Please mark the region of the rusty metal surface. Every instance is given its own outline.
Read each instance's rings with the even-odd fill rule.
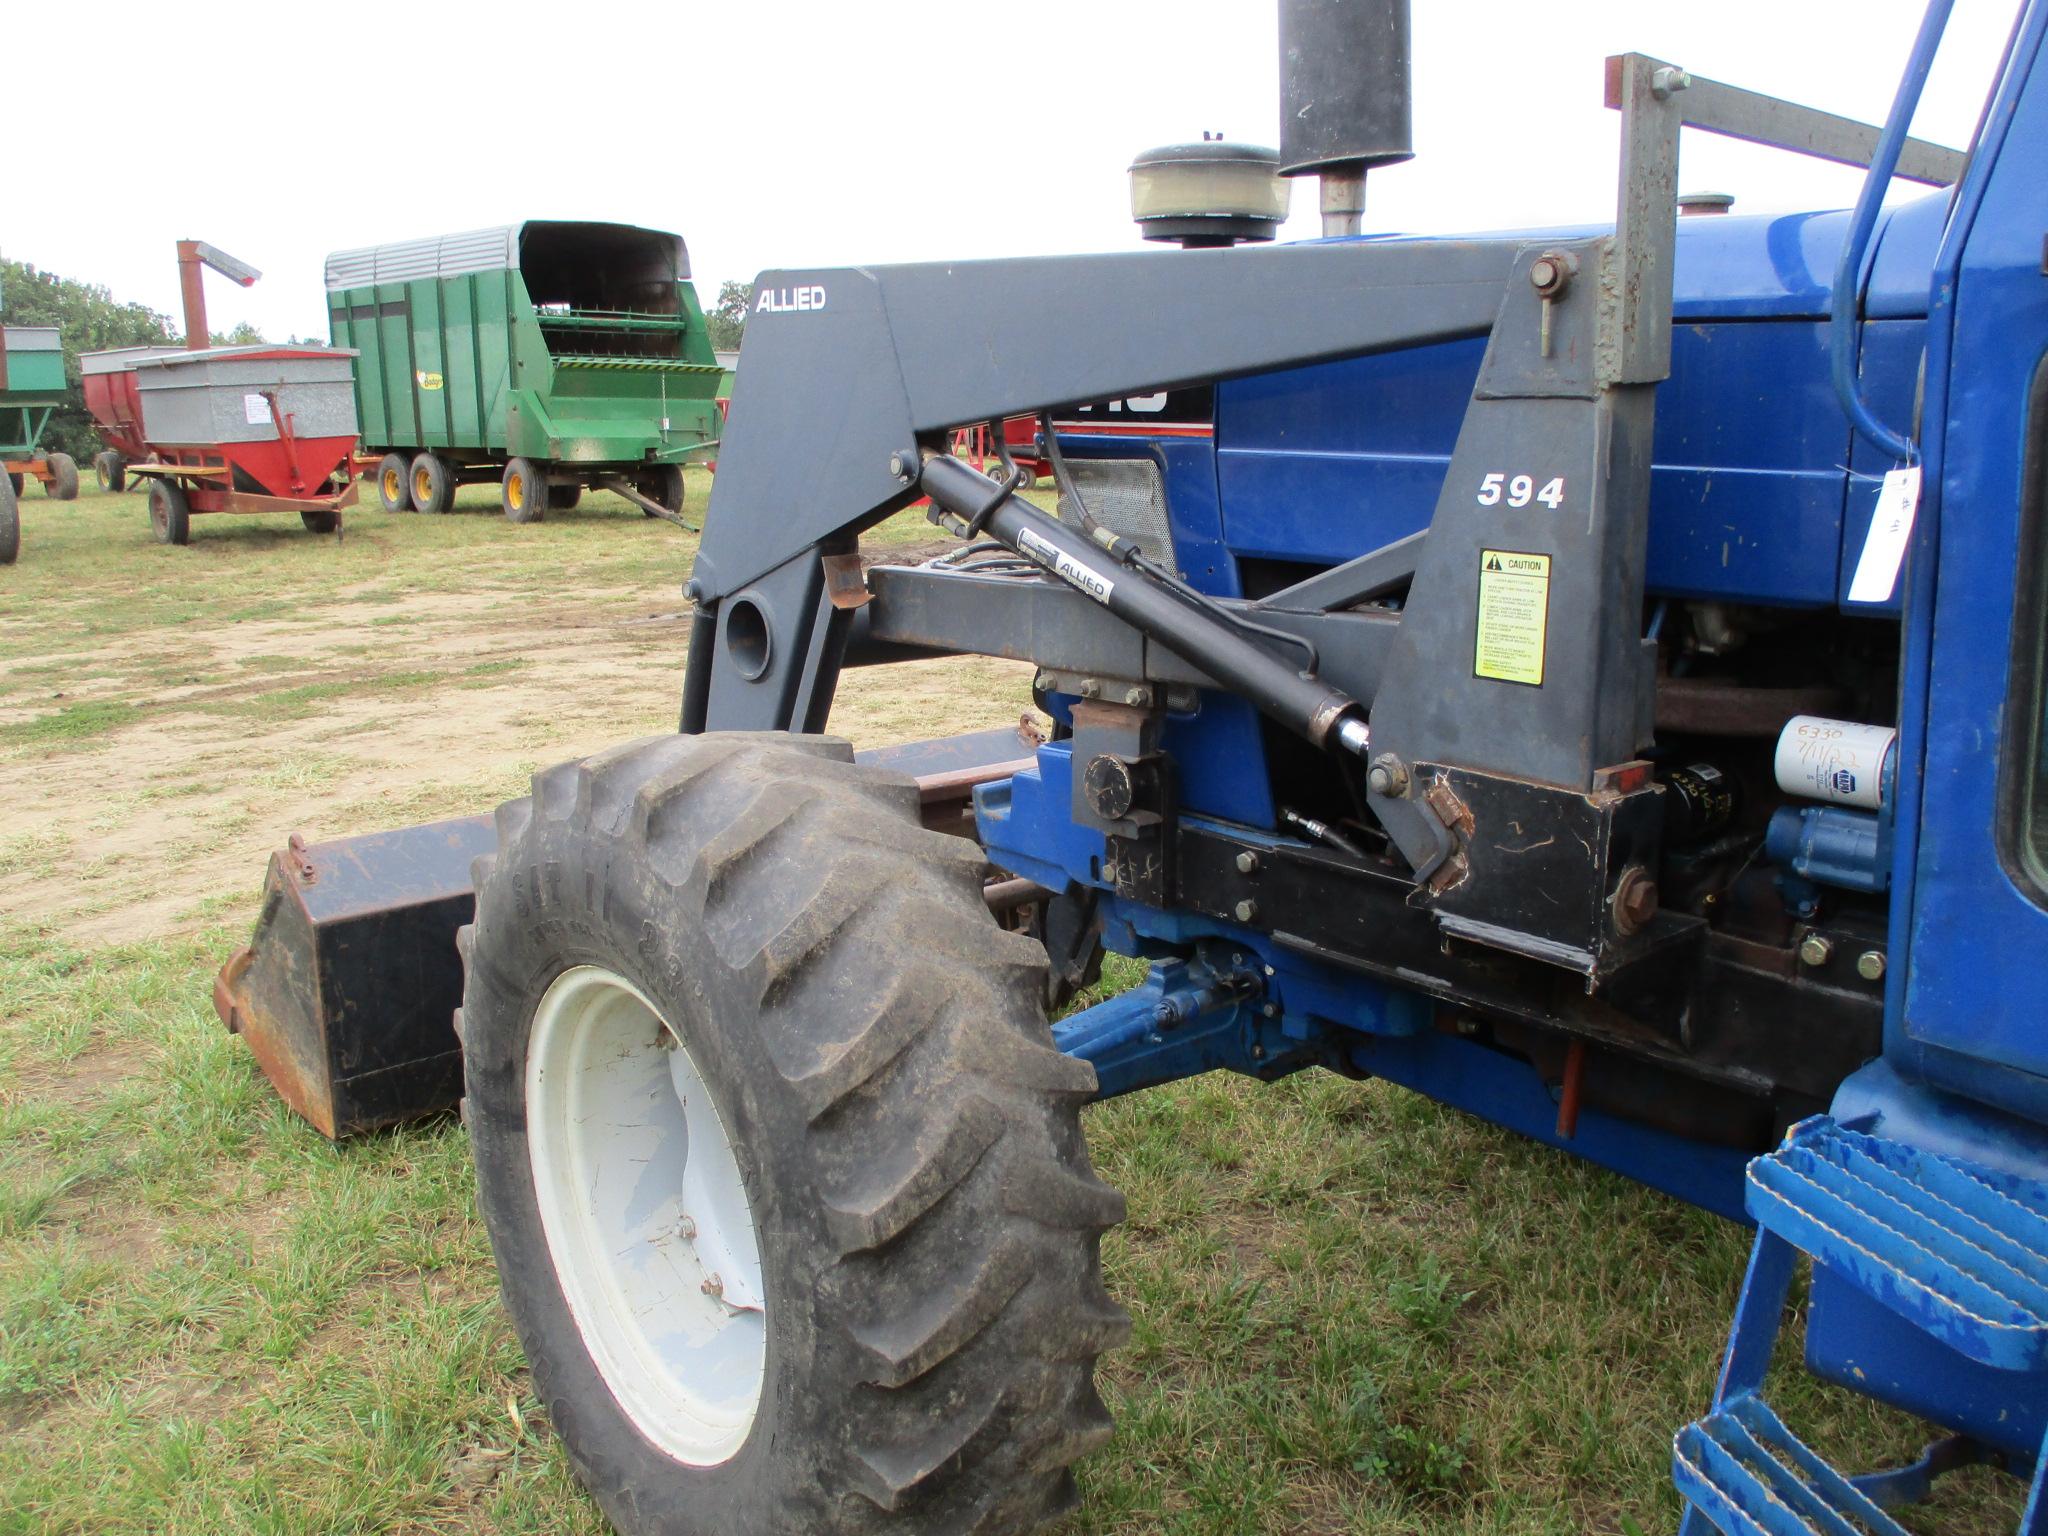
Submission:
[[[293,900],[293,880],[281,855],[272,855],[266,877],[263,904],[250,945],[237,952],[222,969],[214,983],[214,1006],[227,1030],[244,1038],[265,1074],[288,1105],[331,1139],[337,1135],[335,1107],[317,1004],[316,955],[303,908]]]

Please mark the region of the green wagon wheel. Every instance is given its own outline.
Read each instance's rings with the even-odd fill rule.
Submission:
[[[673,512],[679,512],[684,505],[686,494],[684,471],[680,465],[669,464],[654,466],[642,471],[638,478],[637,488],[642,495]],[[645,516],[654,517],[655,513],[642,509]]]
[[[539,466],[529,459],[515,457],[506,465],[501,486],[503,512],[509,522],[523,524],[541,521],[547,508],[548,495],[546,478]]]
[[[391,453],[384,456],[378,467],[376,480],[379,503],[383,511],[390,513],[405,511],[411,508],[408,461],[402,454]]]
[[[422,452],[413,459],[410,471],[410,492],[412,505],[417,512],[435,514],[445,513],[451,508],[455,489],[454,475],[449,463],[433,453]]]

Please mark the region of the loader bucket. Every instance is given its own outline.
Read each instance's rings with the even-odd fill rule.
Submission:
[[[259,916],[249,945],[230,958],[214,983],[214,1005],[227,1029],[243,1036],[281,1096],[325,1135],[337,1138],[451,1108],[462,1093],[461,1056],[451,1021],[464,984],[454,936],[474,910],[471,861],[496,846],[492,818],[480,816],[313,844],[297,839],[270,859]]]
[[[214,982],[214,1007],[228,1029],[243,1036],[280,1095],[326,1136],[335,1139],[452,1109],[463,1093],[460,1047],[451,1020],[462,999],[463,975],[455,934],[474,914],[471,861],[497,847],[492,817],[480,816],[310,844],[296,837],[270,860],[261,909],[249,945],[230,958]],[[916,776],[927,827],[972,835],[972,788],[1027,766],[1037,737],[1007,728],[861,752],[858,759]]]

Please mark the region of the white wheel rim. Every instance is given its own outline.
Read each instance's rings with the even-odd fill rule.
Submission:
[[[689,1050],[639,990],[609,969],[583,965],[564,972],[542,996],[531,1033],[525,1082],[530,1160],[541,1220],[554,1269],[581,1337],[608,1388],[640,1432],[669,1457],[689,1465],[711,1466],[729,1459],[748,1437],[761,1401],[766,1359],[765,1301],[755,1221],[726,1130]]]

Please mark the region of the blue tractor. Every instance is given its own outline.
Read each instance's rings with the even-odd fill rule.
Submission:
[[[2048,1533],[2048,1041],[2039,958],[2048,933],[2048,76],[2048,0],[2026,0],[1967,156],[1906,134],[1948,7],[1935,0],[1881,131],[1624,55],[1607,64],[1624,145],[1615,225],[1454,240],[1358,235],[1366,172],[1407,154],[1406,0],[1285,0],[1281,152],[1146,156],[1142,212],[1188,251],[764,274],[702,542],[680,730],[548,770],[497,817],[292,850],[275,861],[257,941],[223,972],[216,1001],[297,1104],[335,1135],[462,1098],[506,1301],[571,1459],[624,1533],[1027,1531],[1072,1499],[1072,1464],[1112,1432],[1092,1371],[1128,1324],[1101,1281],[1096,1245],[1123,1204],[1091,1171],[1078,1113],[1087,1101],[1222,1068],[1269,1080],[1308,1068],[1386,1078],[1754,1226],[1756,1242],[1716,1398],[1673,1441],[1688,1531],[1880,1533],[1949,1466],[1992,1460],[2035,1482],[2023,1530]],[[1029,660],[1049,740],[968,738],[863,760],[825,733],[842,668],[949,652]],[[1796,1258],[1813,1260],[1808,1368],[1934,1422],[1947,1434],[1918,1466],[1838,1471],[1805,1447],[1759,1394]],[[1678,219],[1677,144],[1687,126],[1869,167],[1853,211]],[[950,453],[952,430],[1038,413],[1057,509]],[[860,532],[925,498],[963,554],[912,568],[863,563]],[[1326,239],[1270,245],[1272,171],[1321,176]],[[1141,986],[1059,1017],[1106,949],[1149,962]],[[1887,207],[1895,178],[1936,190]]]

